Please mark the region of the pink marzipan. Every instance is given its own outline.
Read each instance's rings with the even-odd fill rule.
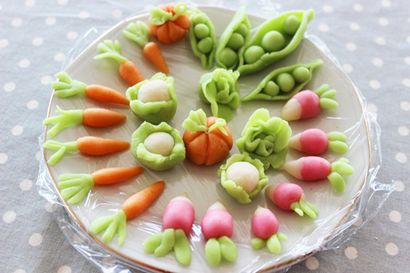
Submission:
[[[299,202],[303,194],[303,190],[299,185],[291,183],[282,183],[278,185],[273,189],[272,198],[272,200],[275,205],[284,210],[290,211],[292,210],[291,205],[295,202]]]
[[[258,207],[258,208],[255,212],[252,218],[252,230],[255,236],[262,239],[267,239],[277,232],[278,231],[279,223],[277,219],[273,213],[268,209],[266,208]]]
[[[317,94],[312,91],[308,90],[305,90],[300,92],[293,97],[293,99],[295,99],[299,102],[301,109],[301,115],[300,119],[306,119],[311,118],[316,116],[321,112],[320,101],[320,100]]]
[[[163,229],[171,228],[176,229],[183,229],[187,237],[190,234],[195,217],[195,212],[191,202],[187,199],[183,197],[178,197],[171,200],[166,207],[164,212],[162,222],[163,220]]]
[[[301,175],[303,180],[306,181],[316,181],[326,179],[326,177],[330,174],[331,170],[331,166],[329,162],[325,159],[320,157],[314,156],[309,156],[303,158],[301,169]]]
[[[302,152],[308,155],[319,155],[325,153],[327,150],[328,142],[328,138],[326,133],[319,129],[313,128],[314,129],[309,129],[302,132],[300,136],[300,138],[301,152]]]
[[[201,226],[205,239],[214,238],[218,238],[224,236],[231,237],[233,233],[233,221],[232,217],[226,210],[222,209],[215,209],[211,210],[208,210],[201,222]]]

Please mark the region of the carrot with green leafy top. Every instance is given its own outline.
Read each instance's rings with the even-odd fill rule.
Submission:
[[[103,156],[123,151],[128,149],[130,145],[128,142],[120,140],[112,139],[98,138],[100,137],[85,136],[87,137],[79,137],[76,141],[66,142],[65,143],[52,140],[46,141],[43,146],[46,150],[56,151],[47,161],[50,166],[56,165],[66,153],[70,153],[79,152],[83,155],[90,156]]]
[[[143,56],[162,72],[165,73],[169,73],[169,69],[167,64],[163,56],[160,48],[157,43],[153,42],[154,41],[149,41],[149,31],[148,27],[144,22],[140,21],[136,21],[129,24],[125,30],[123,31],[123,35],[128,39],[136,43],[143,51]]]
[[[64,110],[57,106],[57,111],[60,115],[52,117],[46,118],[43,123],[46,125],[55,125],[46,133],[50,137],[54,137],[63,130],[68,127],[79,125],[83,125],[89,127],[98,128],[102,128],[117,125],[123,123],[126,119],[125,115],[117,112],[101,108],[90,108],[83,110],[75,109],[77,110]]]
[[[85,83],[77,80],[73,80],[66,72],[60,72],[55,75],[56,81],[52,82],[51,84],[54,90],[55,95],[60,98],[67,98],[72,97],[78,95],[85,96],[90,99],[97,102],[102,103],[106,103],[124,105],[129,106],[129,100],[123,94],[118,91],[108,87],[94,84],[88,85]]]
[[[77,204],[84,200],[88,193],[94,185],[99,186],[107,186],[123,182],[133,177],[137,176],[143,172],[143,168],[139,166],[132,166],[130,167],[119,167],[107,168],[101,169],[96,171],[91,174],[75,174],[69,173],[63,174],[58,177],[58,186],[60,190],[61,195],[68,203],[73,204]]]
[[[161,195],[165,187],[165,182],[161,180],[152,184],[148,187],[139,192],[138,192],[131,196],[123,203],[122,208],[118,210],[115,214],[96,219],[91,225],[90,230],[93,234],[99,234],[104,231],[102,237],[103,241],[107,243],[111,241],[117,233],[118,235],[118,244],[122,245],[125,240],[127,232],[126,227],[126,221],[132,220],[140,215],[150,207]]]
[[[106,40],[98,44],[98,52],[100,53],[93,58],[98,60],[105,59],[111,59],[119,63],[119,69],[118,71],[122,79],[128,84],[132,86],[141,81],[145,79],[144,78],[134,63],[122,55],[122,50],[119,41]]]

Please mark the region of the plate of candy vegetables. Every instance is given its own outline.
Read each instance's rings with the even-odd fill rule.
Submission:
[[[346,217],[353,209],[365,183],[371,155],[367,122],[363,115],[363,102],[352,82],[324,49],[305,34],[314,16],[314,10],[287,11],[268,18],[262,18],[248,13],[245,6],[232,10],[219,7],[195,6],[178,3],[152,8],[149,12],[123,21],[106,32],[91,44],[63,71],[56,73],[48,114],[45,120],[44,154],[49,174],[71,218],[97,243],[112,255],[136,267],[157,271],[188,272],[247,272],[274,270],[286,267],[317,252],[329,240],[338,235]]]

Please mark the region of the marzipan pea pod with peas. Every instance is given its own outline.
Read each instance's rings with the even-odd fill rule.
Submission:
[[[270,73],[258,84],[256,88],[247,95],[241,99],[242,101],[263,100],[269,100],[273,101],[280,100],[287,100],[300,91],[312,78],[313,71],[318,67],[322,65],[323,61],[321,59],[317,59],[307,64],[296,64],[289,66],[279,68],[274,70]]]
[[[200,59],[202,67],[206,69],[212,68],[214,62],[214,58],[215,54],[217,41],[215,33],[215,29],[213,24],[209,17],[203,12],[198,9],[195,8],[191,9],[189,14],[191,22],[191,25],[189,31],[189,38],[192,50],[194,55]]]
[[[270,65],[287,56],[295,50],[302,40],[308,24],[314,18],[314,11],[311,9],[305,11],[301,10],[295,11],[290,11],[283,13],[277,17],[271,19],[260,25],[245,47],[243,54],[240,55],[240,63],[238,69],[242,76],[243,75],[249,74],[257,72]]]
[[[218,66],[227,69],[236,69],[239,63],[239,57],[243,52],[246,43],[250,37],[250,31],[251,25],[249,20],[247,16],[246,8],[243,7],[237,11],[232,20],[223,33],[220,38],[216,52],[216,61]]]

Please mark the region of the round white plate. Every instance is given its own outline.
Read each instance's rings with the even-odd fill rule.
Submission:
[[[284,267],[296,262],[317,251],[336,231],[352,208],[363,187],[369,165],[370,150],[366,121],[363,117],[363,104],[352,82],[333,61],[315,43],[305,38],[298,49],[275,67],[302,62],[308,62],[320,57],[324,63],[307,87],[313,90],[325,82],[337,90],[337,99],[340,105],[336,111],[322,113],[320,117],[307,121],[290,123],[294,134],[308,128],[317,127],[326,131],[335,130],[344,131],[348,136],[350,150],[345,156],[350,159],[356,171],[348,178],[345,193],[338,195],[334,194],[328,182],[304,183],[291,178],[280,172],[270,170],[268,174],[270,183],[285,181],[295,182],[303,186],[307,200],[317,205],[320,211],[318,218],[314,221],[289,213],[285,213],[276,209],[260,194],[250,205],[240,205],[227,195],[219,184],[219,180],[216,173],[218,166],[210,167],[196,166],[187,161],[171,170],[164,172],[152,172],[148,170],[138,178],[128,182],[109,187],[94,187],[86,200],[79,205],[66,207],[73,219],[86,231],[92,221],[101,216],[115,212],[126,198],[157,180],[162,179],[167,182],[167,187],[160,199],[145,213],[139,218],[128,222],[128,234],[125,244],[121,247],[117,245],[115,239],[108,245],[103,244],[96,235],[92,237],[114,255],[137,265],[145,265],[158,270],[185,272],[245,272]],[[142,244],[148,236],[161,230],[161,218],[164,208],[170,199],[183,193],[187,194],[194,204],[196,211],[195,224],[191,238],[193,253],[192,264],[188,267],[180,267],[172,254],[162,258],[144,254]],[[97,52],[96,47],[99,42],[108,39],[118,39],[122,45],[124,55],[135,62],[146,78],[151,77],[155,72],[150,64],[143,60],[140,49],[122,36],[122,30],[131,21],[140,20],[149,21],[146,14],[123,21],[102,35],[75,59],[66,69],[72,77],[90,84],[94,83],[109,86],[125,92],[126,87],[118,77],[115,65],[108,61],[97,61],[93,59]],[[179,102],[177,112],[171,124],[182,132],[181,124],[190,110],[201,107],[209,114],[209,107],[201,103],[197,94],[197,88],[200,76],[207,71],[202,69],[198,60],[192,55],[188,40],[169,46],[161,46],[173,76],[176,81],[176,91]],[[207,208],[216,201],[221,201],[234,217],[234,233],[233,240],[237,244],[239,253],[237,261],[233,264],[224,263],[218,268],[210,268],[204,258],[204,241],[201,236],[199,223]],[[250,246],[250,219],[257,206],[266,206],[272,209],[280,221],[280,231],[286,234],[289,240],[283,244],[283,252],[279,255],[274,255],[265,250],[253,251]],[[60,173],[90,173],[103,167],[128,166],[137,163],[129,151],[117,155],[98,158],[89,158],[76,154],[66,156],[56,167],[47,167],[54,182]],[[61,141],[70,141],[82,136],[89,135],[128,140],[141,122],[129,109],[112,107],[116,110],[129,115],[126,124],[116,128],[99,130],[80,127],[66,129],[55,139]],[[229,125],[233,131],[234,137],[238,138],[246,120],[258,107],[266,107],[274,117],[280,113],[283,102],[253,102],[243,104]],[[201,7],[214,22],[218,36],[225,29],[235,11],[217,7]],[[55,115],[56,104],[65,109],[79,109],[98,106],[83,98],[63,99],[51,97],[49,116]],[[272,68],[268,68],[254,76],[240,78],[240,89],[242,95],[250,91]],[[259,25],[265,19],[255,16],[250,16],[253,27]],[[300,157],[299,153],[289,152],[288,160]],[[338,158],[330,154],[325,156],[331,161]],[[45,155],[47,160],[51,153],[46,150]],[[235,146],[231,153],[238,152]]]

